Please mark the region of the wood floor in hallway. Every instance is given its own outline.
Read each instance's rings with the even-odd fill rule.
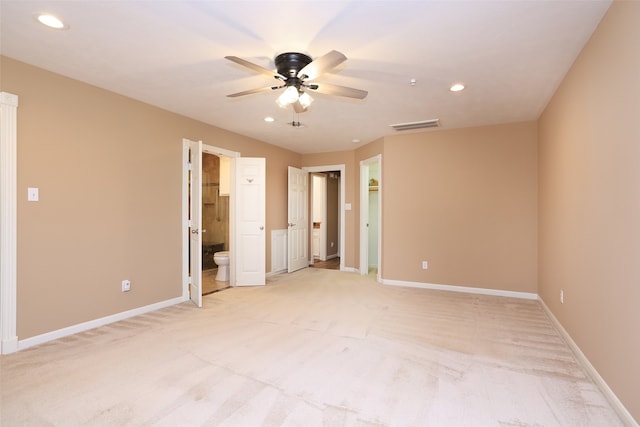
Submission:
[[[268,278],[267,286],[234,288],[204,296],[201,310],[186,302],[1,357],[1,388],[0,425],[59,426],[548,426],[621,426],[614,410],[581,366],[537,301],[380,285],[369,276],[323,269],[309,268]]]
[[[339,270],[340,268],[340,258],[333,258],[331,259],[326,261],[322,261],[318,259],[314,260],[312,267],[317,268],[328,269]]]

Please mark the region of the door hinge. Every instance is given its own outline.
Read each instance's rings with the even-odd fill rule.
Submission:
[[[190,218],[187,222],[187,227],[191,228],[192,226],[192,221]]]
[[[192,170],[192,163],[190,162],[188,162],[188,170],[192,171],[190,170]]]
[[[190,275],[188,278],[188,284],[191,285],[192,283],[192,278]]]

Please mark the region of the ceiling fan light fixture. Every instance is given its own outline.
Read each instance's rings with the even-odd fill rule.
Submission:
[[[252,94],[260,93],[278,89],[285,89],[276,100],[276,104],[282,108],[292,105],[295,113],[302,113],[310,106],[314,99],[304,91],[311,90],[324,94],[357,99],[364,99],[369,92],[344,86],[320,83],[311,83],[316,77],[335,68],[347,59],[345,55],[337,51],[333,50],[324,55],[314,59],[305,54],[296,52],[288,52],[277,55],[275,61],[277,72],[235,56],[225,56],[226,59],[259,73],[267,75],[280,81],[282,85],[265,87],[243,91],[227,95],[232,98]]]
[[[298,100],[304,109],[308,108],[311,104],[313,101],[313,99],[308,93],[304,92],[299,95],[299,96]]]
[[[277,99],[276,102],[280,107],[285,108],[289,105],[297,101],[299,96],[297,88],[294,86],[288,86],[283,92]]]
[[[456,83],[452,85],[449,90],[452,92],[457,92],[461,91],[465,89],[465,86],[461,83]]]

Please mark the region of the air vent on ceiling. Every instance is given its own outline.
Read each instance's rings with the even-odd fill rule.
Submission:
[[[405,123],[395,124],[389,125],[397,131],[409,130],[426,128],[439,127],[439,119],[433,119],[424,121]]]

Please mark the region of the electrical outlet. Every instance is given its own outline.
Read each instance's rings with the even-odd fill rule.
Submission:
[[[426,261],[422,261],[422,269],[426,270],[427,268],[428,270],[428,262]]]
[[[39,201],[39,189],[37,188],[29,187],[28,190],[28,201]]]
[[[121,282],[121,286],[122,292],[125,292],[130,291],[131,287],[131,282],[128,280],[124,280]]]
[[[560,301],[562,305],[564,302],[564,292],[562,289],[560,292]]]

